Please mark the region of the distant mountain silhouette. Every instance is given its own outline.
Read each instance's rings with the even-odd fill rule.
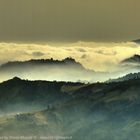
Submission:
[[[33,66],[44,65],[42,66],[47,65],[61,65],[59,66],[63,65],[66,66],[70,65],[74,65],[78,67],[83,68],[83,67],[80,63],[75,61],[76,60],[70,57],[68,57],[62,60],[54,60],[53,58],[49,59],[34,59],[26,61],[12,61],[1,65],[0,68],[0,69],[4,69],[4,70],[12,68],[16,68],[19,67],[17,68],[26,67],[31,67]]]
[[[123,63],[140,63],[140,55],[136,54],[132,56],[132,57],[124,59],[122,62]]]
[[[7,80],[15,76],[20,77],[24,79],[35,80],[40,80],[55,81],[53,80],[60,81],[70,81],[75,82],[79,81],[87,83],[88,82],[92,83],[95,82],[100,81],[105,81],[111,78],[115,78],[121,75],[123,75],[131,72],[135,72],[137,71],[129,70],[131,71],[117,72],[100,72],[92,70],[90,70],[86,68],[80,63],[78,62],[74,59],[70,57],[69,57],[62,60],[46,59],[33,60],[23,61],[15,61],[6,63],[0,66],[0,80],[2,81]]]
[[[61,82],[35,81],[22,80],[17,77],[12,79],[4,82],[0,84],[0,111],[7,112],[8,108],[13,113],[3,117],[0,117],[0,135],[6,134],[7,135],[21,135],[30,136],[31,134],[35,136],[46,136],[50,135],[57,136],[71,136],[75,140],[91,140],[94,138],[97,140],[105,140],[103,139],[112,140],[133,140],[131,139],[139,140],[140,118],[140,112],[139,108],[140,104],[140,80],[139,78],[121,82],[105,83],[83,84],[79,83]],[[23,108],[28,108],[27,112],[22,113],[25,109]],[[17,109],[17,113],[14,114],[15,109]]]
[[[140,39],[136,39],[138,40],[134,40],[132,41],[138,44],[140,44]]]
[[[6,80],[16,76],[20,77],[24,79],[36,80],[40,79],[41,80],[45,80],[54,81],[52,80],[61,81],[74,81],[72,82],[80,81],[87,82],[104,81],[111,77],[111,75],[110,73],[98,72],[93,71],[95,70],[90,70],[86,68],[80,63],[78,62],[74,59],[70,57],[69,57],[62,60],[46,59],[33,60],[23,61],[15,61],[6,63],[1,65],[0,68],[0,73],[1,79]]]

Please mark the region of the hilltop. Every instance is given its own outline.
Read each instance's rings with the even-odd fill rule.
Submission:
[[[131,57],[125,59],[120,63],[140,63],[140,55],[136,54]]]

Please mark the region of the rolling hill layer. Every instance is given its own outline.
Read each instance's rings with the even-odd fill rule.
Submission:
[[[23,108],[30,103],[34,106],[39,104],[43,107],[35,111],[34,109],[30,108],[30,111],[22,113],[22,112],[6,115],[6,117],[1,116],[0,121],[0,135],[15,135],[13,136],[21,135],[30,136],[30,134],[37,136],[71,136],[75,140],[92,140],[94,137],[94,140],[139,140],[140,134],[139,135],[140,123],[140,113],[139,109],[140,103],[140,80],[139,78],[121,82],[109,83],[82,84],[78,83],[53,82],[37,81],[28,81],[22,80],[18,78],[13,79],[0,84],[0,102],[3,103],[3,110],[5,110],[5,104],[9,104],[9,109],[11,104],[17,104],[22,102]],[[11,106],[11,111],[13,109]]]

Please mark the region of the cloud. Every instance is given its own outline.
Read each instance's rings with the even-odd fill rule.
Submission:
[[[115,70],[117,65],[124,59],[129,57],[135,54],[140,54],[140,45],[137,45],[137,47],[133,47],[133,43],[111,43],[83,42],[79,42],[62,44],[38,43],[6,43],[2,42],[4,43],[0,43],[0,64],[4,63],[8,61],[13,61],[17,60],[21,61],[38,58],[37,57],[46,59],[49,58],[59,59],[60,60],[70,56],[71,57],[72,57],[77,61],[81,63],[84,67],[95,70],[96,71],[111,71]],[[79,50],[81,51],[76,51]]]
[[[71,51],[72,51],[72,49],[67,48],[64,50]]]
[[[80,57],[83,59],[87,58],[87,56],[88,55],[84,54]]]
[[[33,52],[32,55],[36,57],[40,57],[45,55],[46,54],[41,52],[37,51],[39,52]]]
[[[104,50],[99,50],[95,51],[95,52],[102,55],[116,55],[118,53],[116,51],[108,52]]]
[[[77,51],[82,52],[86,52],[86,50],[82,48],[77,48]]]

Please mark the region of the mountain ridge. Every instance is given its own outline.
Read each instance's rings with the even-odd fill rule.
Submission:
[[[134,54],[134,55],[121,61],[121,63],[140,63],[140,55],[136,54]]]
[[[131,80],[140,78],[140,72],[136,73],[130,73],[124,76],[114,79],[110,79],[105,82],[118,82]]]
[[[100,72],[88,69],[84,67],[81,63],[70,57],[69,57],[62,60],[46,59],[41,59],[22,61],[14,61],[5,63],[0,66],[0,74],[2,81],[7,80],[15,76],[20,77],[24,79],[35,80],[42,80],[55,81],[53,80],[60,81],[70,81],[74,82],[81,81],[86,83],[89,82],[104,81],[110,78],[113,74],[112,74],[108,72]]]
[[[6,68],[20,66],[32,65],[30,66],[35,65],[76,65],[80,67],[84,67],[78,62],[76,62],[76,60],[70,57],[67,57],[67,58],[60,60],[54,60],[53,58],[47,59],[34,59],[23,61],[10,61],[1,65],[0,68]]]

